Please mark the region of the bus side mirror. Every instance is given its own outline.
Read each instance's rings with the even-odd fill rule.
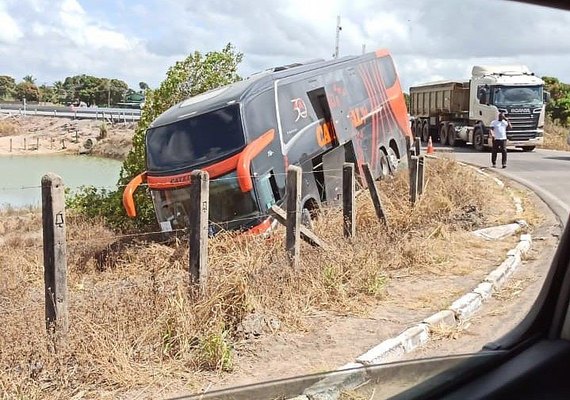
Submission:
[[[546,91],[544,91],[543,94],[543,101],[546,103],[548,103],[550,100],[551,99],[550,92]]]

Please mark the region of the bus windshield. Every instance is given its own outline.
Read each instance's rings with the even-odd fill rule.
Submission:
[[[243,226],[247,226],[249,222],[254,222],[260,215],[256,200],[254,191],[242,192],[238,184],[236,171],[230,173],[210,181],[209,191],[210,197],[209,211],[210,229],[216,232],[220,230],[231,230]],[[190,210],[190,186],[180,188],[164,190],[152,190],[152,195],[159,223],[163,231],[169,231],[175,229],[181,229],[188,226],[188,218]]]
[[[235,104],[218,110],[188,118],[167,125],[149,129],[146,136],[147,152],[147,166],[149,171],[175,171],[218,160],[243,148],[245,141],[240,116],[239,105]]]
[[[543,102],[543,86],[493,86],[493,97],[492,101],[494,105],[506,107],[506,106],[525,105],[533,105],[540,106]]]

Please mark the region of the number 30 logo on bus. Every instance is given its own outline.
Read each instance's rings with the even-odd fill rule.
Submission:
[[[290,101],[293,105],[293,110],[297,112],[297,115],[295,121],[296,123],[300,118],[304,118],[303,119],[307,117],[307,111],[306,106],[304,102],[301,98],[297,98]]]

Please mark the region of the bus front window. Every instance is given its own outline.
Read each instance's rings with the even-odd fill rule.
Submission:
[[[221,230],[231,230],[241,227],[245,228],[254,224],[260,215],[254,191],[243,193],[238,184],[236,172],[234,171],[223,176],[211,180],[209,187],[209,222],[212,231],[217,232]],[[152,190],[152,195],[158,220],[162,230],[167,231],[188,227],[188,216],[191,208],[190,199],[190,186],[180,188],[165,190]]]
[[[245,139],[242,127],[239,106],[235,104],[203,114],[182,119],[170,124],[149,129],[146,136],[147,170],[153,173],[162,173],[193,169],[192,167],[211,163],[225,158],[245,147]]]

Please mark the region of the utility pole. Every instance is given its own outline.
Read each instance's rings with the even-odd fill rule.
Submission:
[[[362,54],[365,54],[366,52],[366,44],[362,44]]]
[[[337,59],[338,59],[339,55],[339,46],[340,32],[342,29],[341,25],[340,24],[341,18],[340,20],[340,16],[341,15],[337,16],[336,36],[335,45],[335,49],[334,58]]]

